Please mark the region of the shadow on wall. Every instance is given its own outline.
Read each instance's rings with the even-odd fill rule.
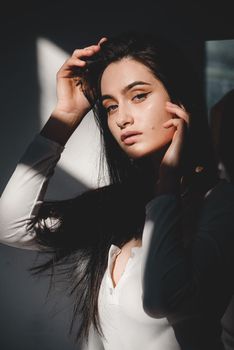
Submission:
[[[1,63],[0,67],[1,111],[0,163],[1,167],[0,189],[1,193],[16,164],[33,137],[41,128],[41,112],[42,92],[38,80],[38,62],[36,42],[38,38],[45,38],[55,44],[65,52],[70,53],[77,47],[84,47],[103,36],[109,36],[121,30],[142,28],[161,33],[167,37],[182,40],[189,48],[191,55],[196,62],[198,73],[202,75],[204,28],[218,28],[215,20],[213,27],[207,24],[207,15],[201,20],[197,28],[197,16],[191,19],[186,12],[186,7],[180,8],[177,2],[168,2],[164,1],[154,1],[144,8],[144,16],[142,16],[142,7],[131,6],[125,2],[123,12],[123,6],[117,5],[114,12],[108,10],[109,5],[104,9],[100,8],[99,3],[93,3],[90,10],[90,3],[82,5],[76,1],[71,1],[69,5],[63,3],[51,1],[30,2],[23,8],[23,2],[9,3],[7,12],[2,11],[0,23],[1,28]],[[4,350],[56,350],[65,350],[79,349],[67,337],[69,307],[65,298],[55,296],[53,300],[47,304],[44,303],[48,285],[48,279],[42,279],[35,282],[26,270],[32,266],[36,253],[0,245],[0,277],[1,281],[0,296],[0,348]],[[75,133],[66,148],[63,158],[70,160],[71,152],[76,152],[77,161],[76,168],[70,166],[71,172],[66,171],[66,167],[60,167],[59,163],[46,195],[51,198],[62,198],[77,194],[86,189],[88,185],[84,180],[84,176],[77,180],[76,169],[83,168],[79,152],[84,151],[75,147],[75,141],[79,133]],[[51,310],[53,303],[57,304],[60,312],[52,317]],[[91,158],[86,159],[88,166],[93,165]],[[194,36],[199,40],[191,44],[191,40]],[[198,8],[194,13],[203,14]],[[219,25],[219,31],[224,27]],[[209,19],[213,16],[209,12]]]
[[[79,350],[79,348],[72,343],[72,339],[68,337],[67,332],[70,320],[72,307],[68,298],[64,293],[55,292],[46,300],[49,284],[49,278],[45,277],[37,279],[31,277],[28,270],[33,264],[37,256],[35,252],[31,251],[27,251],[2,245],[0,248],[0,276],[1,280],[0,295],[0,325],[1,329],[0,340],[0,348],[3,350],[64,350]]]
[[[6,246],[0,244],[0,278],[1,282],[0,293],[0,349],[7,350],[35,350],[39,349],[50,350],[69,350],[78,349],[67,336],[67,332],[71,313],[69,301],[66,297],[55,293],[52,298],[46,304],[46,297],[49,284],[48,278],[33,280],[27,270],[32,266],[37,254],[32,251],[26,251]],[[19,159],[34,136],[40,129],[40,92],[38,82],[37,56],[35,37],[28,33],[21,38],[16,33],[13,42],[7,36],[2,44],[1,63],[0,67],[1,75],[0,83],[1,87],[1,115],[0,162],[1,166],[0,193],[2,192]],[[48,193],[49,198],[64,198],[85,190],[87,186],[62,168],[57,166],[55,179],[51,183]]]
[[[39,349],[50,350],[79,349],[67,335],[71,313],[69,302],[65,296],[54,294],[52,299],[45,303],[49,280],[45,278],[36,281],[32,279],[27,269],[32,266],[37,253],[0,245],[0,277],[1,281],[0,294],[0,326],[1,330],[0,339],[0,348],[4,350],[35,350]],[[26,148],[33,138],[35,134],[39,132],[41,127],[41,117],[40,113],[41,95],[40,87],[38,83],[37,49],[36,44],[37,34],[29,31],[27,25],[21,22],[19,27],[15,26],[15,32],[10,32],[1,42],[0,86],[1,90],[1,114],[0,161],[1,167],[0,192],[1,194],[16,165]],[[73,196],[87,189],[87,184],[75,177],[75,170],[68,173],[65,168],[58,165],[53,179],[49,187],[47,195],[50,198],[63,198]],[[64,156],[66,159],[73,148],[72,139],[64,152]],[[89,166],[94,165],[89,158]],[[77,150],[77,157],[79,157],[79,150]],[[75,133],[73,140],[77,137]],[[79,167],[79,161],[76,166]]]

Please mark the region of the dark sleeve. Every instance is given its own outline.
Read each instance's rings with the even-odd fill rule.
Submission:
[[[143,303],[145,311],[150,315],[158,318],[168,316],[186,309],[188,305],[201,306],[203,299],[207,302],[210,291],[215,287],[220,290],[220,285],[226,281],[226,276],[229,276],[234,266],[234,186],[226,182],[217,186],[205,200],[198,226],[198,231],[193,240],[189,249],[184,248],[178,236],[178,232],[181,228],[180,221],[180,199],[174,195],[160,195],[147,204],[146,213],[146,221],[143,236],[143,265],[142,272],[143,294]]]
[[[225,313],[222,319],[222,324],[223,328],[222,339],[226,350],[233,350],[234,348],[234,294],[233,296],[230,303],[227,308]]]

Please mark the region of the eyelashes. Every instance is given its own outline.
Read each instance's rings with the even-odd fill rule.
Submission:
[[[137,100],[137,98],[140,102],[142,99],[145,99],[149,93],[148,91],[147,93],[143,93],[135,95],[133,98],[133,100]]]
[[[145,92],[147,93],[142,93],[134,95],[132,99],[130,99],[134,102],[138,103],[144,101],[150,93],[151,92]],[[103,106],[107,113],[107,114],[111,114],[113,112],[118,108],[118,104],[114,104],[107,106],[108,107]]]
[[[105,109],[107,113],[108,114],[112,112],[110,111],[113,111],[119,106],[115,105],[112,105],[106,108]]]

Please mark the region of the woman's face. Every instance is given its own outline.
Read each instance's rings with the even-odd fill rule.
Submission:
[[[104,70],[101,81],[102,103],[107,112],[109,129],[120,146],[127,154],[130,158],[139,158],[156,152],[171,141],[174,132],[174,128],[166,129],[162,126],[164,122],[172,118],[172,114],[166,111],[166,101],[170,101],[170,98],[162,83],[158,80],[146,66],[133,59],[125,58],[120,61],[112,63]]]

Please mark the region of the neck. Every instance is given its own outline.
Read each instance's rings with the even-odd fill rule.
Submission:
[[[170,145],[170,143],[168,143],[168,144],[158,151],[150,155],[149,157],[152,168],[153,177],[152,190],[152,196],[153,196],[161,194],[165,192],[170,192],[170,191],[174,192],[176,187],[176,192],[178,189],[178,180],[176,177],[172,176],[168,177],[164,176],[161,179],[161,173],[163,168],[162,165],[162,161],[165,154],[167,150]]]
[[[168,145],[163,149],[152,154],[146,156],[142,158],[136,160],[135,165],[137,166],[138,170],[138,174],[140,174],[140,178],[141,187],[144,192],[147,201],[152,199],[157,193],[156,188],[159,177],[159,171],[161,162],[164,155],[168,146]]]

